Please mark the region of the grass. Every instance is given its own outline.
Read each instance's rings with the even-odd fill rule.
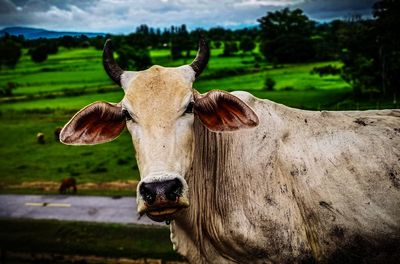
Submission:
[[[22,192],[8,186],[37,181],[51,181],[58,182],[64,178],[73,176],[81,183],[93,182],[98,183],[119,180],[139,180],[139,174],[134,156],[130,135],[126,132],[113,142],[95,146],[75,147],[62,145],[54,139],[54,128],[64,125],[77,110],[95,101],[119,102],[123,97],[123,91],[111,82],[102,68],[101,51],[90,48],[69,49],[61,48],[57,54],[51,55],[45,62],[38,64],[31,61],[25,50],[20,62],[14,70],[1,70],[0,75],[0,87],[11,81],[18,86],[13,92],[18,97],[11,97],[13,101],[0,103],[0,192]],[[354,102],[351,98],[352,93],[350,86],[337,76],[321,76],[309,74],[312,68],[331,64],[338,66],[339,62],[327,62],[285,65],[275,68],[266,62],[256,65],[255,54],[250,53],[227,57],[221,57],[222,49],[213,49],[208,67],[194,85],[200,92],[206,92],[213,89],[249,91],[259,98],[264,98],[293,107],[314,110],[337,110],[398,107],[387,100]],[[190,63],[196,52],[191,52],[192,57],[172,61],[168,49],[151,50],[153,63],[165,66],[177,66]],[[275,91],[267,91],[263,88],[266,77],[276,80]],[[46,143],[41,145],[36,142],[37,132],[45,133]],[[44,190],[27,188],[26,193],[39,193]],[[96,193],[92,189],[87,194]],[[116,194],[110,190],[111,195]]]
[[[303,109],[314,110],[337,110],[337,102],[339,102],[345,98],[347,98],[351,92],[349,89],[334,89],[330,90],[315,90],[301,91],[297,90],[293,91],[254,91],[253,94],[258,97],[262,98],[266,98],[272,101],[280,103],[297,108]]]
[[[55,140],[54,133],[55,128],[64,125],[71,116],[71,113],[56,112],[50,113],[41,113],[13,112],[9,111],[1,116],[0,131],[0,150],[1,186],[19,184],[29,181],[60,181],[64,178],[74,176],[79,183],[96,182],[108,182],[122,179],[127,180],[137,180],[139,176],[130,136],[126,131],[113,142],[99,145],[82,147],[66,146]],[[45,133],[45,144],[38,144],[35,137],[38,132]]]
[[[101,51],[92,48],[80,49],[69,49],[61,48],[57,54],[49,55],[49,59],[42,63],[36,63],[32,62],[25,49],[22,57],[14,70],[2,70],[0,73],[0,86],[4,86],[8,82],[12,82],[18,86],[13,92],[17,95],[51,91],[61,91],[67,89],[83,89],[89,86],[94,86],[109,85],[112,83],[104,72],[101,60]]]
[[[1,104],[1,109],[8,110],[8,109],[19,110],[30,110],[34,109],[49,110],[55,110],[59,109],[68,110],[72,110],[76,111],[89,104],[96,101],[100,101],[119,102],[123,97],[123,92],[121,88],[119,91],[113,92],[93,94],[86,94],[79,96],[70,96],[50,98],[45,98],[37,100],[20,101],[20,102],[5,103]]]
[[[183,260],[177,253],[173,252],[169,236],[170,230],[166,227],[150,226],[126,224],[109,224],[47,220],[18,220],[0,219],[0,248],[2,251],[39,253],[82,255],[93,255],[105,257],[128,258],[134,259],[143,258],[154,258],[166,260]]]
[[[343,89],[349,90],[351,88],[338,76],[327,76],[321,77],[317,75],[311,75],[310,72],[314,67],[319,67],[330,64],[337,64],[337,62],[324,62],[322,63],[312,63],[297,65],[286,65],[281,68],[275,69],[270,69],[255,73],[228,77],[221,79],[200,81],[195,83],[195,87],[202,91],[205,91],[213,89],[236,90],[258,91],[263,89],[265,78],[269,77],[276,81],[275,89],[278,90],[290,89],[295,90],[309,90],[314,89],[323,90],[336,89],[334,90]]]
[[[12,92],[16,95],[26,95],[50,92],[62,92],[66,90],[82,90],[113,85],[105,73],[101,61],[101,51],[90,48],[82,49],[62,49],[56,54],[52,55],[43,63],[33,63],[25,51],[20,62],[14,70],[8,70],[0,72],[0,86],[4,86],[9,82],[15,83],[17,87]],[[338,77],[322,77],[308,74],[313,67],[329,64],[338,64],[335,62],[307,64],[303,65],[288,65],[278,69],[273,69],[265,62],[260,64],[259,68],[255,68],[255,62],[253,54],[249,53],[228,57],[220,57],[221,49],[215,49],[206,70],[202,76],[204,80],[200,79],[196,85],[202,90],[218,89],[237,90],[253,90],[262,89],[266,75],[277,81],[277,89],[292,87],[299,89],[314,87],[318,89],[325,89],[343,87],[349,87],[346,83]],[[169,67],[182,65],[190,63],[196,53],[192,51],[192,57],[179,59],[172,61],[169,54],[169,50],[152,50],[151,54],[153,63]],[[228,78],[220,78],[213,80],[207,80],[207,76],[218,76],[220,72],[227,69],[249,70],[255,71],[257,73],[234,76],[225,76]],[[28,107],[35,107],[33,104]]]

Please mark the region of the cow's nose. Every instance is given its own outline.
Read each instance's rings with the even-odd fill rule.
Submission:
[[[175,178],[176,179],[171,180],[152,182],[146,183],[142,183],[139,189],[141,195],[144,200],[147,204],[151,205],[158,199],[163,200],[176,201],[178,196],[182,195],[182,191],[183,185],[179,179]]]

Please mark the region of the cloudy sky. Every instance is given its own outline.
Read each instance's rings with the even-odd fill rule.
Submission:
[[[153,27],[167,27],[174,25],[186,24],[190,30],[199,27],[207,28],[217,26],[236,28],[252,25],[257,25],[257,18],[264,16],[266,12],[286,7],[303,9],[308,16],[316,20],[325,21],[337,18],[344,18],[356,14],[368,16],[371,12],[371,6],[377,0],[132,0],[128,1],[120,0],[0,0],[0,28],[11,26],[24,26],[37,27],[55,30],[90,32],[128,33],[133,31],[139,24],[146,24]]]

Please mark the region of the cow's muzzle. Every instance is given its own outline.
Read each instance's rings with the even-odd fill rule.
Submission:
[[[169,221],[174,219],[180,210],[189,206],[189,202],[187,198],[184,182],[178,178],[173,178],[175,179],[149,182],[141,182],[138,189],[140,197],[138,201],[138,210],[140,215],[146,214],[151,219],[158,222]]]

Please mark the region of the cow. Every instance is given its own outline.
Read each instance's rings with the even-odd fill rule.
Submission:
[[[75,178],[70,177],[62,180],[59,189],[59,193],[62,194],[66,194],[68,190],[71,190],[72,188],[72,192],[75,194],[77,193],[76,180]]]
[[[125,71],[115,62],[110,41],[106,41],[103,53],[104,68],[112,80],[123,88],[124,96],[119,103],[96,102],[80,110],[62,129],[60,139],[62,143],[72,145],[87,145],[108,142],[116,138],[126,127],[131,134],[141,179],[137,187],[137,212],[155,221],[170,223],[171,239],[174,249],[193,263],[360,263],[366,259],[370,262],[397,261],[400,254],[400,110],[345,111],[341,112],[298,110],[264,99],[259,99],[246,92],[226,92],[214,89],[202,95],[193,88],[193,83],[207,65],[210,53],[205,40],[201,38],[197,55],[191,64],[173,68],[153,66],[143,71]]]
[[[36,140],[38,144],[45,144],[45,137],[44,133],[40,132],[38,132],[36,136]]]

